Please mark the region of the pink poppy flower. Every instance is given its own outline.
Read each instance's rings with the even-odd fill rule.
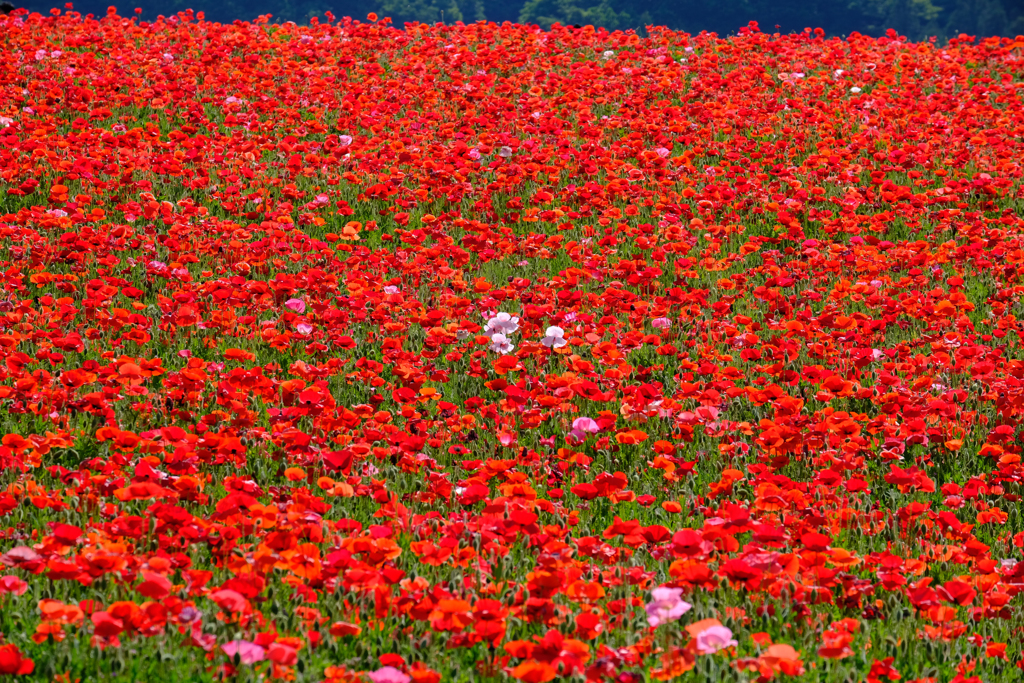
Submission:
[[[262,647],[249,641],[241,640],[235,640],[224,644],[221,649],[229,658],[233,658],[237,653],[242,664],[251,665],[262,661],[265,657],[265,652]]]
[[[492,351],[504,355],[510,354],[515,347],[505,334],[497,333],[491,337],[491,343],[490,347]]]
[[[374,683],[410,683],[411,677],[395,667],[385,666],[375,671],[367,674],[367,677]]]
[[[7,575],[0,578],[0,595],[11,593],[19,596],[24,594],[28,589],[28,584],[23,580],[15,576]]]
[[[703,654],[711,654],[727,647],[735,646],[739,643],[732,638],[733,634],[731,630],[724,626],[719,625],[717,626],[712,626],[700,632],[696,638],[696,645],[698,653]]]
[[[600,431],[600,426],[596,421],[588,417],[579,417],[574,420],[572,424],[571,436],[578,441],[584,440],[588,434],[593,434]]]
[[[653,627],[678,619],[692,608],[692,605],[682,600],[681,596],[683,591],[679,588],[661,587],[652,590],[652,601],[646,605],[649,625]]]
[[[542,338],[541,343],[550,348],[560,348],[568,344],[568,342],[564,337],[564,331],[562,328],[555,326],[547,327],[545,334],[546,336]]]

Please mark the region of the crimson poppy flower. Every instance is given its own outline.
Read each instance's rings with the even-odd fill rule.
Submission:
[[[15,645],[11,644],[0,645],[0,674],[7,675],[28,675],[34,672],[34,664],[33,660],[25,657]]]

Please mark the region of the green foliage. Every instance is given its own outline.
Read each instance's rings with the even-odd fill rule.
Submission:
[[[887,29],[892,28],[902,35],[921,37],[928,35],[935,35],[941,31],[937,22],[943,10],[929,0],[856,0],[850,4],[863,13],[866,20],[867,33],[884,33]]]
[[[617,11],[610,0],[602,0],[599,4],[580,7],[571,0],[527,0],[521,11],[519,18],[521,23],[538,24],[547,29],[555,22],[565,25],[592,25],[599,26],[612,30],[634,28],[633,16],[627,10]]]
[[[467,22],[472,22],[485,19],[483,3],[479,0],[382,0],[377,11],[382,16],[388,16],[399,26],[406,22],[418,22],[431,24],[439,22],[451,23],[460,21]]]
[[[1016,35],[1009,30],[1024,31],[1024,13],[1019,6],[1019,2],[1002,2],[998,0],[961,0],[952,5],[947,15],[946,30],[953,35],[963,33],[980,36],[1005,34]],[[1012,8],[1017,5],[1014,26],[1010,26],[1010,13],[1007,8]]]

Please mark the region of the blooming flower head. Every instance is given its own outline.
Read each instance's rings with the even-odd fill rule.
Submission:
[[[653,627],[678,619],[692,608],[692,605],[682,600],[681,596],[683,591],[679,588],[661,587],[652,590],[651,601],[646,606],[649,625]]]
[[[25,657],[15,644],[5,644],[0,647],[0,674],[5,676],[12,675],[24,676],[33,673],[34,669],[34,663],[32,659]]]
[[[570,435],[579,441],[585,440],[587,434],[592,434],[600,431],[600,426],[596,421],[588,417],[578,417],[573,421]]]
[[[492,335],[498,333],[505,335],[510,335],[516,332],[519,328],[518,324],[519,318],[505,312],[499,312],[493,317],[489,319],[486,327],[485,334]]]
[[[304,313],[306,309],[306,303],[300,299],[295,298],[291,298],[285,302],[284,306],[290,310],[300,315]]]
[[[551,326],[546,329],[545,336],[541,341],[542,344],[550,348],[560,348],[568,344],[568,342],[564,337],[564,331],[562,328],[555,326]]]
[[[28,589],[28,583],[18,577],[10,575],[0,577],[0,595],[11,593],[19,596],[24,594]]]
[[[666,330],[670,328],[672,324],[671,320],[663,317],[661,318],[652,319],[651,323],[654,328],[662,330]]]
[[[224,644],[221,649],[232,659],[237,653],[242,664],[250,665],[262,661],[265,657],[265,650],[260,646],[247,640],[235,640]]]
[[[501,333],[496,333],[491,336],[491,345],[490,347],[492,351],[505,355],[511,352],[515,347],[510,341],[506,335]]]
[[[375,671],[365,675],[374,683],[410,683],[411,677],[395,667],[385,666]]]
[[[733,634],[729,628],[721,625],[712,626],[700,632],[696,637],[696,647],[699,654],[711,654],[725,648],[735,646],[738,644],[736,640],[732,638]]]
[[[194,607],[190,606],[185,606],[178,615],[178,619],[183,623],[190,623],[202,618],[202,613]]]

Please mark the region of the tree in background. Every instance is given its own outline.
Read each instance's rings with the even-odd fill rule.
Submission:
[[[942,29],[938,23],[942,8],[932,4],[931,0],[858,0],[850,4],[862,13],[865,24],[861,32],[875,35],[884,34],[887,29],[891,28],[901,35],[912,36],[916,39],[941,33]]]
[[[406,22],[416,21],[431,24],[439,22],[452,23],[460,21],[470,23],[486,19],[484,4],[482,0],[380,0],[374,4],[376,13],[382,16],[391,17],[396,26],[400,26]]]
[[[1024,31],[1024,6],[1020,2],[993,0],[960,0],[949,4],[944,30],[948,35],[955,36],[961,33],[980,36],[995,35],[1015,35]],[[1014,14],[1014,21],[1010,22],[1010,14],[1006,8],[1011,5],[1018,5]]]
[[[555,22],[565,25],[591,25],[604,27],[610,30],[634,28],[651,22],[649,13],[645,12],[641,15],[631,14],[626,8],[616,9],[611,0],[603,0],[598,4],[581,6],[576,0],[527,0],[521,10],[518,18],[521,23],[538,24],[548,29]]]
[[[522,5],[514,0],[483,0],[484,6],[484,13],[486,20],[498,23],[509,22],[518,22]]]

